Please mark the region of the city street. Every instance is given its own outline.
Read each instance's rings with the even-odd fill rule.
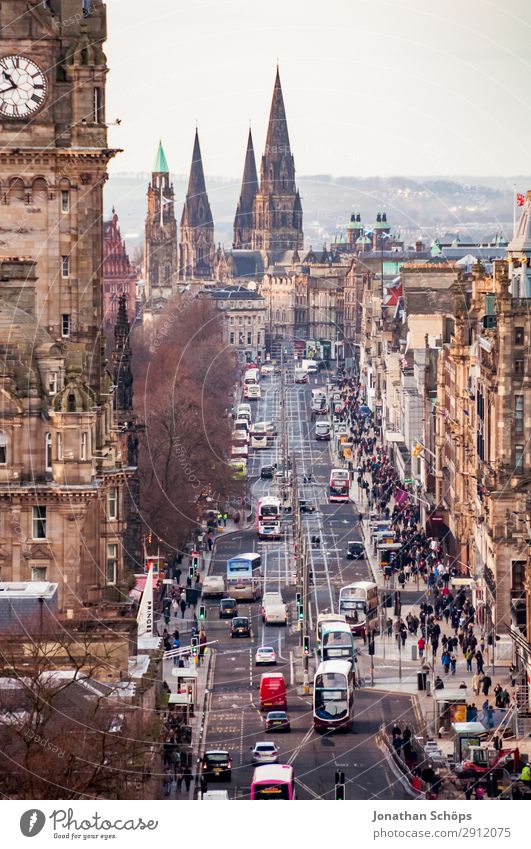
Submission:
[[[288,626],[265,626],[261,620],[259,603],[239,603],[239,614],[252,617],[252,638],[233,639],[230,635],[230,620],[219,620],[217,600],[208,600],[206,628],[209,640],[217,640],[206,722],[205,748],[227,748],[233,760],[232,784],[220,784],[234,798],[248,798],[253,769],[250,750],[259,740],[275,740],[280,747],[280,762],[294,765],[298,799],[334,799],[334,778],[336,769],[345,772],[347,798],[408,798],[408,794],[391,769],[376,736],[382,723],[397,720],[414,723],[411,696],[361,688],[355,691],[354,727],[350,733],[320,734],[313,730],[311,696],[296,684],[301,681],[300,633],[294,610],[296,565],[294,556],[292,516],[285,514],[283,541],[259,541],[254,527],[218,537],[210,574],[225,575],[227,559],[240,553],[256,551],[261,554],[264,591],[280,591],[291,609]],[[328,504],[327,491],[331,463],[330,442],[316,442],[310,417],[310,389],[325,382],[325,376],[314,377],[309,385],[295,385],[288,375],[285,391],[286,415],[289,452],[294,457],[300,485],[299,494],[317,507],[314,513],[302,516],[302,525],[306,534],[311,561],[310,635],[314,636],[317,614],[337,611],[340,586],[356,580],[373,579],[366,560],[346,560],[347,541],[361,538],[355,504]],[[259,645],[273,645],[279,659],[275,671],[283,672],[288,686],[288,711],[291,723],[290,734],[264,733],[264,718],[260,711],[258,689],[262,668],[255,665],[254,654]],[[278,493],[274,481],[259,479],[261,465],[280,463],[280,379],[276,376],[262,380],[262,399],[253,405],[253,420],[275,420],[279,433],[274,448],[251,452],[248,466],[254,507],[259,496]],[[312,549],[311,536],[319,536],[321,545]],[[303,477],[312,474],[312,482],[304,484]]]

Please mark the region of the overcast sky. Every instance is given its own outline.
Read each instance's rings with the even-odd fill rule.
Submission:
[[[251,120],[257,157],[261,156],[278,57],[296,169],[301,174],[366,175],[492,175],[529,174],[531,170],[531,2],[525,0],[272,0],[107,0],[109,36],[106,48],[110,68],[107,98],[108,121],[120,118],[123,124],[111,128],[110,143],[125,150],[113,163],[113,172],[151,171],[158,139],[162,138],[171,171],[181,174],[189,170],[195,124],[197,120],[207,176],[241,177],[248,127]]]

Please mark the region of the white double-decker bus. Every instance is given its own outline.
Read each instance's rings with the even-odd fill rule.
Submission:
[[[282,502],[278,497],[272,496],[265,496],[258,501],[257,516],[257,534],[259,539],[280,539],[282,535]]]
[[[332,730],[336,729],[349,730],[353,721],[354,685],[353,668],[351,662],[344,660],[329,660],[320,663],[314,678],[313,707],[313,720],[314,728],[320,730]]]
[[[344,616],[353,634],[367,634],[378,629],[378,588],[374,582],[360,581],[345,586],[340,589],[339,604],[339,613]]]

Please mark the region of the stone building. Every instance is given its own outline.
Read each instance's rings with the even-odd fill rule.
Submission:
[[[180,224],[179,259],[179,276],[181,280],[213,280],[213,264],[215,251],[214,234],[214,225],[206,188],[198,132],[196,128],[191,168],[187,192]]]
[[[266,307],[264,298],[254,289],[242,285],[219,288],[205,289],[198,293],[199,297],[207,298],[213,301],[215,305],[222,313],[222,337],[225,345],[230,346],[236,350],[241,363],[256,361],[257,356],[264,358],[266,335]]]
[[[0,569],[2,581],[46,581],[59,584],[59,607],[71,609],[85,603],[120,600],[124,592],[122,495],[128,473],[113,430],[112,381],[106,367],[103,328],[103,191],[109,161],[116,152],[108,148],[105,118],[106,61],[102,46],[106,36],[106,11],[102,2],[85,8],[82,0],[53,0],[49,4],[11,0],[0,5],[1,58],[33,92],[30,100],[13,102],[8,88],[0,93],[2,222],[0,272],[0,318],[2,347],[0,425]]]
[[[147,194],[147,215],[145,225],[144,271],[145,277],[144,298],[149,310],[157,310],[162,308],[164,304],[178,292],[178,253],[177,230],[174,207],[174,188],[171,182],[167,161],[161,142],[159,145]]]
[[[531,293],[527,282],[531,257],[531,194],[528,194],[519,228],[507,251],[507,259],[493,261],[491,274],[478,263],[474,268],[469,292],[460,279],[454,288],[455,332],[441,359],[438,384],[437,477],[437,496],[461,570],[472,578],[479,621],[486,632],[496,639],[498,656],[511,657],[510,637],[524,667],[529,656],[522,647],[522,641],[530,641],[529,595],[531,588],[530,530],[531,456],[529,437],[531,426],[531,384],[529,378],[529,348],[531,337]]]
[[[126,305],[129,321],[133,322],[136,314],[136,288],[138,277],[130,262],[118,222],[118,215],[113,207],[111,220],[104,222],[104,264],[103,268],[104,286],[104,323],[106,331],[115,326],[118,314],[119,300],[122,293],[126,298]]]

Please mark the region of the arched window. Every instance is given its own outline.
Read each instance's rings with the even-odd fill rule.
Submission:
[[[11,179],[9,184],[8,195],[8,203],[25,203],[25,190],[24,183],[22,179],[16,177]]]
[[[67,404],[67,410],[69,413],[72,412],[76,412],[76,399],[75,394],[71,393],[68,395]]]
[[[45,206],[48,199],[48,187],[44,178],[38,177],[33,181],[31,199],[33,205],[38,206]]]
[[[7,465],[7,438],[4,432],[0,432],[0,465]]]

